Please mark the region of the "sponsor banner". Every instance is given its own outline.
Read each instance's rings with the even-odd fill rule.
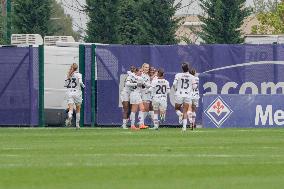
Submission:
[[[256,127],[260,128],[267,127],[284,127],[284,106],[283,101],[284,95],[204,95],[203,100],[203,127],[208,128],[217,128],[240,127]]]
[[[97,45],[96,52],[97,74],[97,113],[96,117],[98,125],[118,125],[122,124],[122,112],[120,99],[119,95],[125,79],[125,75],[132,65],[140,68],[143,63],[147,63],[156,68],[164,68],[165,72],[165,77],[169,82],[172,87],[175,74],[181,72],[181,62],[189,62],[192,67],[196,69],[200,80],[199,86],[200,96],[212,94],[274,94],[284,94],[284,74],[280,74],[284,72],[284,45],[185,45],[169,45],[165,46],[153,45]],[[178,125],[178,119],[176,115],[174,107],[173,92],[171,92],[168,102],[168,108],[166,122],[163,124],[170,125]],[[202,123],[202,100],[199,101],[200,107],[197,111],[197,123]]]

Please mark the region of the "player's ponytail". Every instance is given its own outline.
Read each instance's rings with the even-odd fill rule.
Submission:
[[[76,70],[77,72],[78,67],[79,66],[75,63],[74,62],[71,66],[67,75],[68,80]]]
[[[187,62],[183,62],[185,63],[182,63],[181,67],[182,67],[183,72],[189,72],[190,68],[189,69],[189,64]]]

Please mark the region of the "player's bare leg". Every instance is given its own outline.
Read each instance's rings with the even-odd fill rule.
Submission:
[[[187,123],[187,117],[188,119],[187,114],[188,110],[190,105],[186,103],[184,103],[183,106],[183,124],[182,131],[186,131]]]
[[[76,104],[76,128],[79,129],[80,129],[80,114],[81,104]]]
[[[73,111],[74,107],[73,103],[69,103],[71,104],[68,104],[68,109],[69,109],[67,118],[65,122],[65,124],[67,127],[71,126],[72,122]]]
[[[192,124],[193,123],[192,120],[192,104],[189,104],[189,105],[187,113],[188,120],[190,125],[191,129],[193,129]]]
[[[150,129],[158,130],[159,126],[159,116],[158,118],[159,111],[158,110],[154,110],[154,127]]]
[[[129,129],[127,127],[127,123],[129,119],[128,115],[129,109],[129,102],[128,101],[124,101],[122,102],[123,108],[123,121],[122,128],[125,129]]]
[[[152,121],[154,122],[154,112],[152,103],[150,100],[149,107],[149,114],[150,116]]]
[[[176,113],[178,116],[179,120],[179,124],[182,124],[183,118],[183,113],[181,112],[181,108],[182,104],[175,104],[175,107]]]
[[[162,109],[160,109],[160,120],[161,122],[165,122],[166,116],[166,111]]]
[[[139,128],[142,129],[147,129],[148,127],[149,126],[145,126],[144,123],[144,116],[145,108],[143,103],[140,103],[139,106],[139,111],[140,109],[138,117],[139,119],[139,125],[140,123]]]
[[[149,113],[150,102],[148,101],[143,101],[144,111],[144,116],[143,114],[144,119],[144,121]]]
[[[197,108],[193,103],[192,108],[192,129],[196,128],[196,112]]]
[[[131,129],[133,130],[137,130],[140,129],[135,126],[135,116],[138,109],[138,104],[132,104],[131,107],[130,122],[131,120]]]

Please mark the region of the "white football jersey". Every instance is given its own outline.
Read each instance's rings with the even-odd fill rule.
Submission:
[[[151,90],[152,94],[152,97],[155,98],[160,98],[167,97],[167,95],[170,91],[170,89],[169,82],[167,80],[163,79],[156,79],[152,81],[151,86],[149,90]]]
[[[128,78],[127,76],[126,86],[128,86],[131,92],[138,92],[140,93],[142,89],[143,80],[142,77],[138,76],[134,74],[131,74],[131,76],[130,74]]]
[[[152,79],[151,81],[158,79],[159,78],[155,75]]]
[[[143,79],[143,83],[146,87],[150,87],[150,76],[147,74],[142,73],[141,78]],[[148,89],[146,88],[142,89],[144,90]]]
[[[127,73],[128,75],[125,80],[124,83],[124,85],[122,91],[129,93],[130,93],[131,89],[131,87],[127,85],[126,84],[127,81],[130,80],[131,80],[131,78],[135,76],[135,74],[129,71]]]
[[[69,90],[73,90],[75,89],[79,91],[81,91],[81,87],[83,87],[84,89],[85,86],[82,81],[82,76],[79,72],[75,71],[77,72],[74,72],[70,78],[67,78],[66,76],[65,85],[66,89],[67,87],[67,91]]]
[[[175,77],[173,85],[175,89],[176,90],[175,95],[182,97],[190,97],[192,96],[193,86],[194,76],[192,75],[188,72],[184,73],[179,73],[175,75]]]
[[[195,99],[199,99],[200,98],[199,93],[199,78],[195,76],[194,75],[193,83],[193,87],[192,98]]]

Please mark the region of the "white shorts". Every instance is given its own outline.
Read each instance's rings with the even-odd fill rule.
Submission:
[[[191,104],[192,102],[192,98],[190,97],[184,97],[175,95],[175,103],[178,104],[184,104],[182,103]]]
[[[154,97],[152,101],[152,103],[153,109],[157,111],[157,110],[166,111],[167,109],[167,98],[156,98]]]
[[[122,91],[120,95],[121,101],[122,102],[126,102],[124,101],[129,102],[130,100],[130,92],[124,91]]]
[[[199,107],[199,99],[192,99],[192,105],[196,105],[194,106]]]
[[[131,92],[130,95],[130,104],[139,104],[143,102],[141,97],[141,93],[133,92]]]
[[[146,91],[142,91],[142,101],[145,102],[150,102],[151,100],[151,96],[150,92]]]
[[[67,105],[68,104],[82,104],[82,92],[80,91],[67,91],[66,96]]]

